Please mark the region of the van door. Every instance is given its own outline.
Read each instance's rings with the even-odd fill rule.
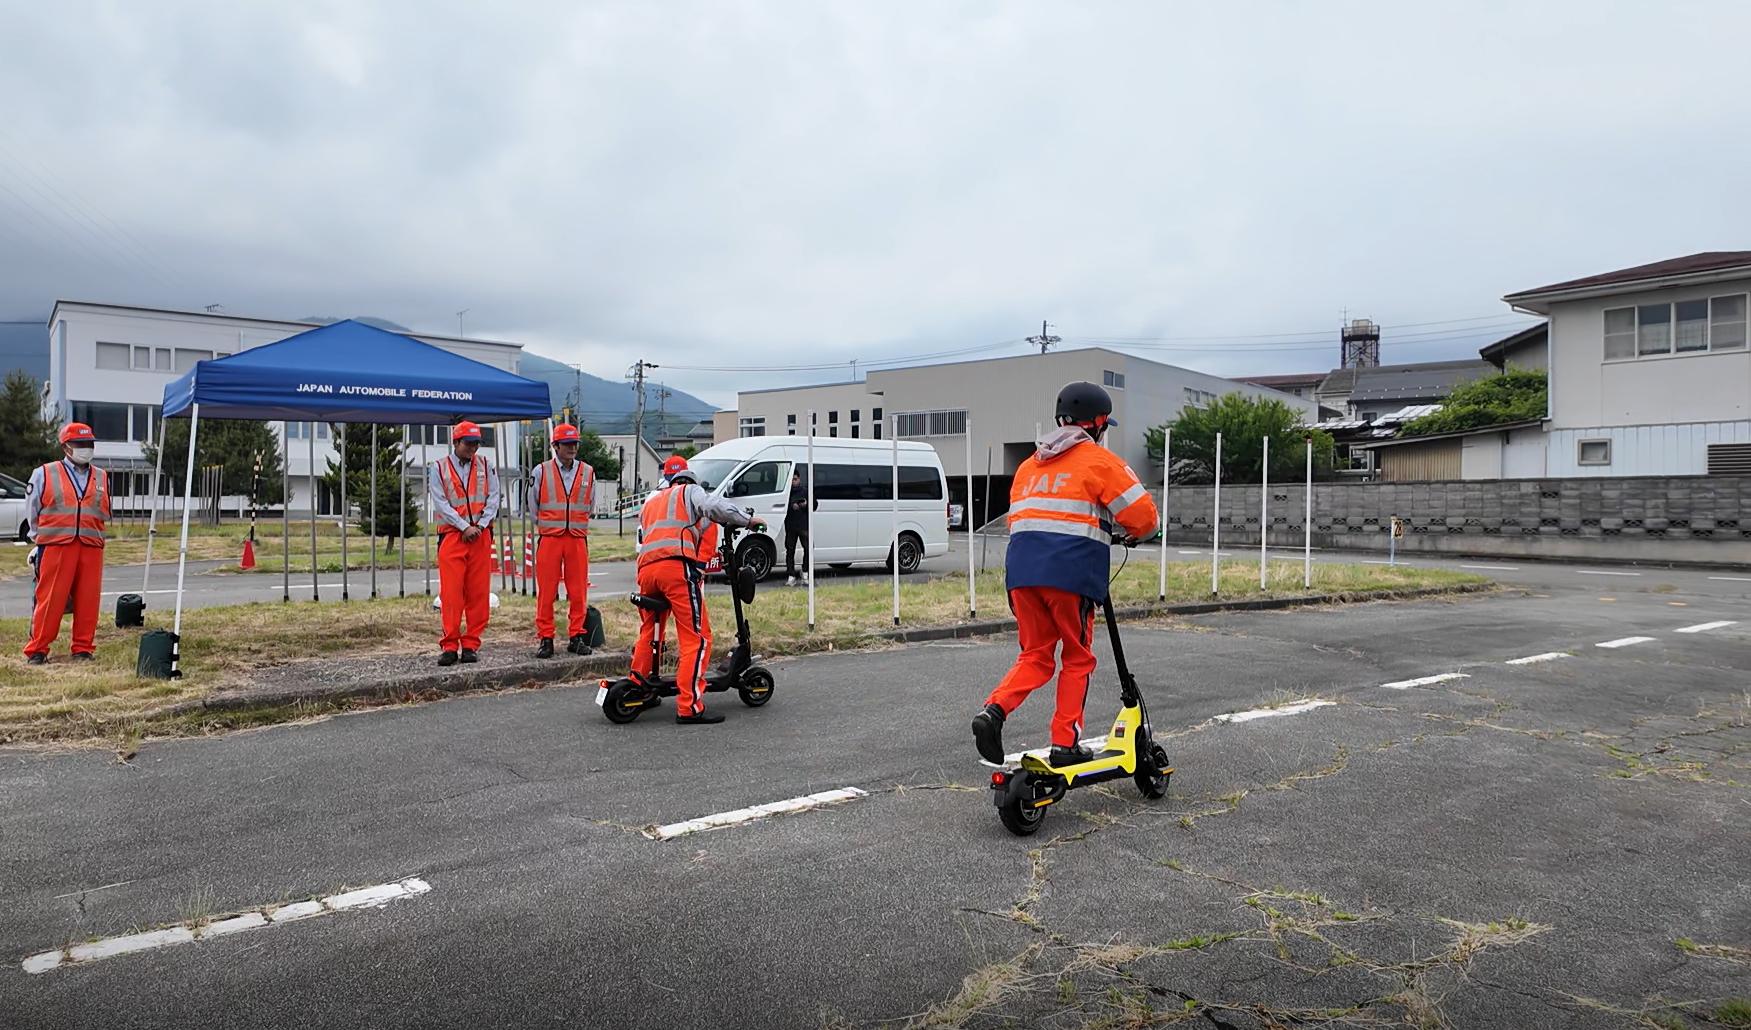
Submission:
[[[814,536],[812,540],[817,565],[858,561],[859,525],[859,508],[865,504],[862,497],[865,486],[865,470],[837,455],[838,460],[823,461],[817,448],[815,471],[815,496],[818,503],[814,513]],[[798,464],[806,483],[808,471],[806,464]]]

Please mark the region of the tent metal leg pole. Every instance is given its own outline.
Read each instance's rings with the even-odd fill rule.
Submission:
[[[378,536],[380,528],[378,524],[378,450],[380,435],[380,426],[376,423],[371,423],[370,511],[370,558],[371,568],[370,575],[371,591],[370,596],[374,601],[378,596],[377,574],[378,570]]]
[[[199,415],[199,403],[192,405],[185,483],[179,551],[177,588],[173,626],[173,645],[171,665],[171,678],[180,678],[181,636],[181,623],[184,595],[184,588],[192,493],[195,469],[195,457]]]
[[[428,510],[427,517],[421,519],[421,527],[424,549],[424,592],[427,597],[431,597],[431,574],[432,568],[431,539],[433,514],[430,499],[426,496],[429,492],[429,488],[421,495]],[[423,477],[429,481],[429,452],[424,438],[422,438],[421,449]],[[421,431],[428,432],[434,440],[437,432],[437,426],[427,426]]]
[[[407,450],[408,426],[404,425],[398,456],[399,474],[399,503],[398,522],[395,537],[398,543],[399,597],[406,597],[405,566],[406,551],[405,526],[407,479]]]
[[[495,427],[494,464],[497,470],[500,484],[499,509],[495,518],[495,524],[503,520],[506,504],[504,486],[504,423],[498,423]],[[500,590],[508,595],[510,591],[509,587],[511,560],[507,560],[501,565],[500,578]],[[509,538],[500,534],[492,545],[501,548],[501,553]]]
[[[318,564],[317,559],[317,522],[318,502],[314,442],[318,423],[309,421],[306,425],[309,458],[308,477],[310,498],[309,519],[311,534],[311,568],[313,595],[313,602],[320,600]]]
[[[158,424],[157,452],[151,486],[151,497],[148,517],[145,567],[141,591],[142,600],[148,596],[148,590],[156,528],[156,516],[158,509],[159,488],[164,456],[164,433],[162,417]]]
[[[285,432],[291,423],[282,423],[282,496],[281,501],[282,517],[283,583],[283,603],[290,603],[289,575],[289,551],[290,547],[289,534],[290,480],[289,465],[289,437]]]
[[[348,545],[350,508],[348,501],[347,460],[346,449],[349,423],[341,423],[338,443],[340,476],[339,505],[339,523],[341,550],[342,580],[342,602],[350,600],[349,554]]]

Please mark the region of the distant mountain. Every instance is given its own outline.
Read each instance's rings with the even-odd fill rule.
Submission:
[[[521,358],[520,373],[525,377],[547,383],[555,412],[571,407],[575,409],[583,427],[604,434],[631,433],[636,402],[634,387],[630,382],[616,382],[578,371],[568,365],[525,350]],[[670,389],[666,399],[659,396],[662,387],[648,380],[645,387],[646,412],[643,429],[647,441],[666,435],[684,436],[702,418],[708,417],[718,410],[715,405],[678,390]]]

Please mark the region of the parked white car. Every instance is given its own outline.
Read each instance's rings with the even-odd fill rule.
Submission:
[[[814,442],[815,484],[814,540],[816,564],[842,568],[858,563],[893,562],[894,446],[891,442],[817,437]],[[788,437],[745,437],[706,448],[688,461],[703,488],[748,509],[768,523],[764,533],[746,533],[737,549],[741,563],[761,579],[783,560],[785,538],[784,522],[793,469],[802,473],[806,484],[808,449],[806,438]],[[937,451],[926,443],[899,442],[899,567],[902,574],[916,571],[924,559],[948,552],[948,487]]]
[[[10,535],[13,540],[23,541],[28,539],[28,521],[26,515],[27,483],[0,473],[0,530]]]

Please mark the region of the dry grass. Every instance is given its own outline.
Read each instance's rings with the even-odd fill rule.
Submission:
[[[0,620],[0,630],[9,643],[0,658],[0,741],[136,737],[167,728],[144,720],[156,709],[246,681],[255,670],[302,658],[431,653],[439,633],[439,616],[424,596],[344,603],[268,602],[186,611],[181,680],[138,679],[133,675],[140,632],[100,624],[96,662],[75,664],[65,658],[66,630],[48,667],[27,667],[17,651],[29,628],[23,619]],[[892,628],[890,580],[868,579],[818,588],[814,631],[807,627],[807,590],[766,584],[749,611],[757,651],[770,656],[869,646],[877,635]],[[1480,577],[1429,569],[1316,565],[1314,592],[1338,594],[1480,582]],[[932,580],[902,579],[903,627],[954,625],[968,622],[966,579],[953,576]],[[483,647],[524,647],[532,644],[533,598],[502,592]],[[637,613],[617,595],[596,598],[611,649],[626,648],[637,633]],[[1168,601],[1203,600],[1209,596],[1208,565],[1170,564]],[[1133,565],[1117,579],[1112,590],[1119,604],[1156,600],[1156,568]],[[979,619],[1007,618],[1001,571],[978,577]],[[1223,568],[1224,598],[1259,596],[1256,565],[1233,561]],[[734,629],[729,601],[719,596],[712,605],[718,650],[726,646]],[[1280,589],[1263,595],[1303,593],[1298,566]],[[147,629],[169,626],[169,608],[148,610]]]

